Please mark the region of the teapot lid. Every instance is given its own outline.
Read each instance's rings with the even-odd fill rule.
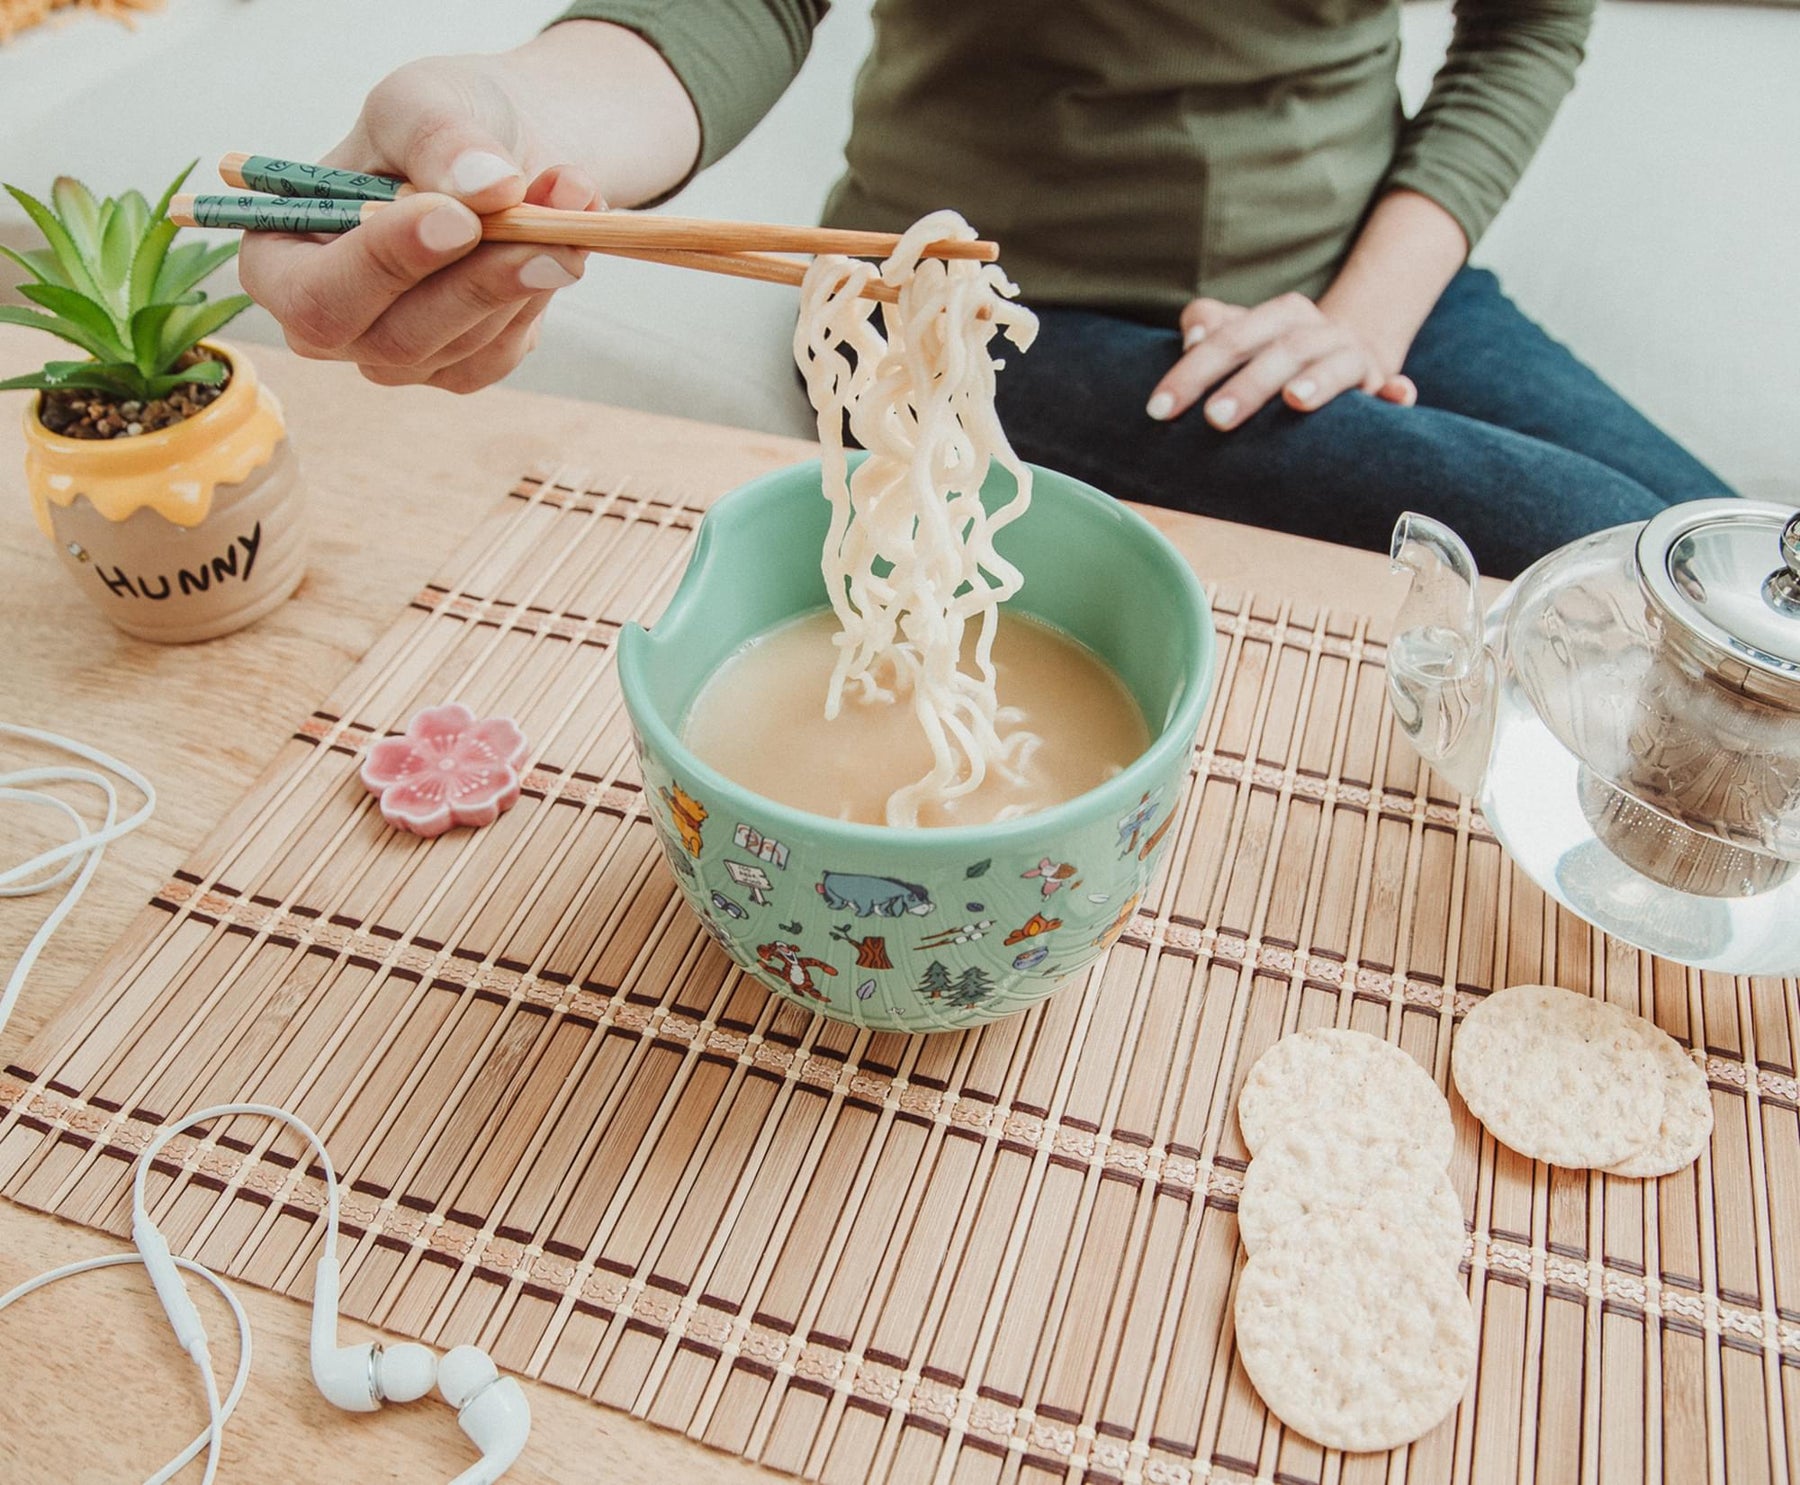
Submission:
[[[1800,709],[1800,515],[1778,505],[1723,497],[1674,505],[1647,522],[1637,539],[1636,556],[1640,580],[1670,637],[1723,683],[1764,703]]]

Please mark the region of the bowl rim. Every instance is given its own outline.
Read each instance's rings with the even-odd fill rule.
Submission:
[[[1058,495],[1122,524],[1145,541],[1170,568],[1185,602],[1174,605],[1171,617],[1183,625],[1182,641],[1198,656],[1197,673],[1147,748],[1112,778],[1055,805],[1003,822],[947,826],[898,827],[840,820],[772,800],[728,778],[689,750],[655,708],[637,703],[637,678],[656,641],[652,632],[633,620],[620,632],[615,662],[627,711],[647,750],[661,753],[683,786],[712,798],[727,797],[748,803],[737,814],[766,836],[798,830],[810,841],[862,854],[904,852],[942,856],[965,846],[988,852],[1086,826],[1120,808],[1129,809],[1160,783],[1178,757],[1190,753],[1213,689],[1217,668],[1217,637],[1207,593],[1191,566],[1164,534],[1127,504],[1068,474],[1029,463],[1034,477],[1033,504],[1045,476]],[[761,503],[783,499],[822,469],[816,457],[770,471],[722,495],[702,519],[688,567],[661,617],[667,618],[703,580],[709,550],[720,528]]]

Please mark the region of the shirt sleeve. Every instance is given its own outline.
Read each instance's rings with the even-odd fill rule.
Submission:
[[[663,56],[694,102],[703,135],[697,169],[710,165],[732,150],[767,112],[797,74],[810,49],[813,31],[828,11],[830,0],[577,0],[557,20],[587,19],[611,22],[637,33]]]
[[[1403,129],[1399,147],[1384,183],[1386,189],[1407,188],[1435,200],[1460,224],[1472,248],[1498,213],[1546,133],[1556,111],[1573,84],[1591,22],[1595,0],[1456,0],[1453,39],[1424,104]]]

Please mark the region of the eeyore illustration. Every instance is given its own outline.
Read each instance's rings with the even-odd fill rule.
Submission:
[[[920,885],[889,878],[825,871],[816,889],[834,911],[853,910],[857,917],[898,917],[905,914],[924,915],[933,912],[935,907],[926,888]]]

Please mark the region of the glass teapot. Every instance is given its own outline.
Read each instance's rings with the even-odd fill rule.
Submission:
[[[1474,560],[1454,531],[1412,512],[1396,524],[1390,555],[1412,584],[1388,650],[1387,675],[1391,707],[1420,757],[1479,804],[1501,844],[1542,888],[1592,924],[1640,948],[1700,967],[1747,974],[1800,974],[1800,516],[1780,506],[1729,498],[1675,505],[1642,525],[1616,527],[1576,541],[1539,560],[1510,586],[1483,620]]]

